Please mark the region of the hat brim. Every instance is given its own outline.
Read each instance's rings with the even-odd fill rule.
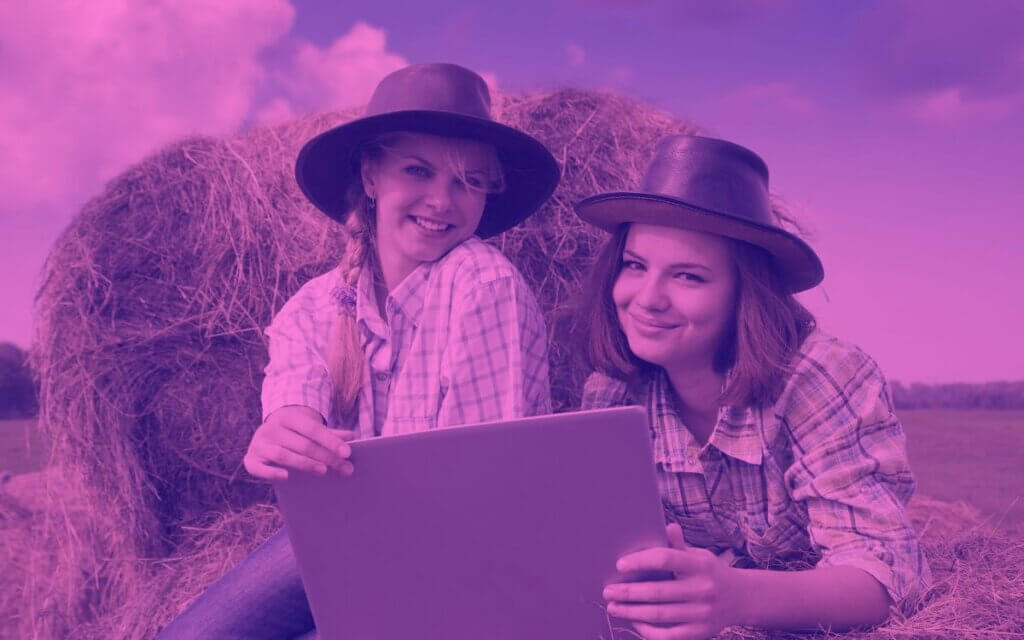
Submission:
[[[505,176],[505,190],[489,196],[476,234],[482,238],[493,236],[514,226],[532,214],[551,196],[558,184],[560,171],[555,159],[540,141],[516,129],[490,120],[441,111],[407,110],[364,117],[336,127],[313,138],[300,151],[296,164],[296,179],[301,190],[316,207],[332,218],[342,222],[350,211],[346,196],[353,180],[358,179],[358,152],[362,143],[375,135],[391,132],[406,131],[482,141],[494,145]]]
[[[589,197],[574,205],[577,215],[586,222],[613,233],[622,223],[641,223],[670,226],[719,235],[747,242],[766,250],[774,257],[791,291],[798,292],[812,288],[823,280],[824,274],[822,263],[812,248],[798,237],[780,228],[761,224],[724,213],[707,210],[669,196],[631,192],[612,192]]]

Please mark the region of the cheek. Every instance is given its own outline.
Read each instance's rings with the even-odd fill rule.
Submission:
[[[635,286],[630,283],[626,278],[619,276],[613,285],[611,293],[612,300],[615,306],[621,309],[627,306],[634,294]]]

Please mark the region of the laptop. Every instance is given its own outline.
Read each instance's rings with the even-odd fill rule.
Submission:
[[[639,407],[624,407],[534,417],[351,442],[355,473],[349,478],[331,470],[324,477],[295,471],[275,488],[319,635],[323,640],[523,640],[528,639],[587,640],[636,638],[627,623],[607,615],[601,594],[604,585],[626,579],[659,579],[665,575],[623,576],[613,568],[619,555],[654,546],[666,546],[663,509],[657,488],[646,411]]]

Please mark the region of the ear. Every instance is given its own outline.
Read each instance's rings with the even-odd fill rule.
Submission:
[[[377,166],[370,158],[364,158],[360,163],[360,174],[363,186],[364,192],[368,197],[375,198],[377,193],[376,182]]]

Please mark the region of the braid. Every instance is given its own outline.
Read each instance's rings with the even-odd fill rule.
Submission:
[[[330,340],[328,351],[328,367],[334,386],[333,413],[336,421],[345,428],[353,428],[358,418],[357,414],[359,393],[363,383],[364,357],[354,311],[340,314]],[[342,275],[345,283],[353,287],[357,286],[363,268],[373,268],[373,221],[370,201],[364,196],[362,200],[348,216],[343,226],[343,233],[346,238],[345,252],[341,264]]]

